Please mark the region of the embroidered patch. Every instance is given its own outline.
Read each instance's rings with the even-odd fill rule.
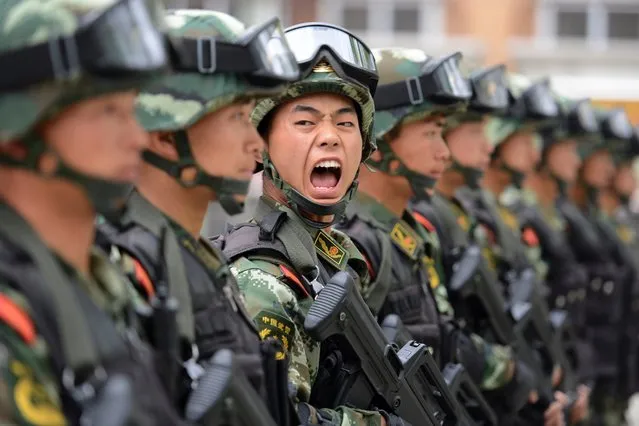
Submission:
[[[425,267],[428,273],[429,277],[429,282],[432,289],[436,289],[440,284],[440,280],[439,275],[435,267],[434,260],[428,256],[423,256],[422,260]]]
[[[436,229],[432,223],[425,217],[417,212],[413,212],[413,216],[417,222],[423,226],[428,232],[432,233],[436,231]]]
[[[318,253],[326,260],[334,266],[341,270],[347,262],[347,253],[345,249],[331,237],[323,231],[319,231],[315,239],[314,244]]]
[[[269,338],[274,338],[281,342],[284,352],[279,352],[275,355],[277,360],[284,359],[290,348],[294,333],[295,326],[292,321],[280,315],[266,310],[263,310],[258,313],[254,320],[257,326],[259,335],[262,340]]]
[[[405,253],[410,257],[414,258],[418,245],[418,238],[410,228],[401,221],[396,223],[392,230],[390,235],[393,242]]]
[[[634,233],[631,228],[630,228],[626,226],[621,226],[617,227],[617,233],[619,237],[624,243],[628,243],[632,242],[634,235]]]
[[[20,415],[28,424],[45,426],[58,425],[64,425],[66,422],[60,408],[52,403],[44,387],[34,380],[31,370],[21,362],[14,360],[10,366],[12,374],[16,377],[13,394],[16,407]]]
[[[510,229],[514,231],[518,231],[519,229],[519,223],[515,215],[508,210],[504,208],[499,208],[499,212],[501,217],[503,221]]]

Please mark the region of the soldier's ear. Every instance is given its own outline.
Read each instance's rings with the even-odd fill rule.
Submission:
[[[172,132],[166,132],[156,131],[149,134],[150,139],[149,144],[149,150],[161,156],[174,161],[178,161],[178,155],[175,144],[175,140],[174,136]]]

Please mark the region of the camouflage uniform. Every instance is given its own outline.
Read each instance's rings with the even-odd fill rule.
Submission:
[[[378,426],[383,416],[378,412],[344,406],[336,407],[312,407],[313,391],[321,360],[320,343],[307,336],[303,326],[305,317],[314,299],[316,289],[309,282],[326,283],[334,273],[345,269],[357,278],[363,289],[367,284],[366,264],[359,252],[347,236],[329,227],[320,230],[307,223],[292,195],[295,190],[280,177],[266,151],[263,158],[265,174],[287,198],[286,206],[263,195],[259,201],[254,218],[250,223],[236,225],[217,241],[232,260],[232,270],[243,293],[249,313],[255,322],[262,338],[272,337],[281,341],[289,358],[289,383],[290,391],[303,423],[360,426]],[[293,84],[281,95],[260,101],[253,112],[253,119],[262,133],[266,129],[271,112],[281,104],[295,98],[317,93],[333,93],[352,99],[358,108],[363,144],[363,159],[375,148],[371,139],[373,122],[374,106],[370,92],[362,86],[347,81],[338,76],[330,66],[320,63],[305,78]],[[257,245],[269,245],[280,252],[272,250],[262,253]],[[353,184],[344,201],[350,199],[354,190]],[[245,250],[237,249],[236,240]],[[313,272],[318,270],[320,276],[313,276]]]
[[[63,350],[65,339],[76,339],[75,347],[90,347],[101,356],[110,353],[121,358],[99,358],[108,382],[113,373],[133,385],[129,397],[133,412],[127,424],[181,424],[163,392],[153,367],[152,353],[139,339],[136,321],[129,315],[138,305],[128,282],[118,269],[111,265],[103,252],[93,249],[90,255],[88,277],[78,271],[45,246],[36,231],[14,210],[3,201],[0,205],[3,216],[0,258],[0,424],[51,425],[78,424],[87,407],[76,399],[62,372],[74,373],[74,366]],[[34,129],[45,119],[53,118],[71,106],[101,95],[134,89],[147,80],[95,79],[84,72],[68,80],[52,81],[0,93],[0,143],[22,141],[28,155],[35,158],[12,162],[9,156],[1,155],[2,166],[23,168],[34,174],[43,174],[35,163],[46,149],[45,143]],[[0,52],[18,51],[54,38],[73,34],[87,14],[101,13],[115,1],[58,1],[10,0],[0,5]],[[83,189],[97,211],[106,214],[113,212],[106,206],[114,200],[102,191],[116,183],[99,180],[77,172],[74,178],[60,172],[66,166],[61,160],[58,169],[51,174],[52,178],[66,179]],[[77,322],[79,333],[70,337],[61,323],[69,320]],[[61,302],[50,296],[62,289],[75,298]],[[115,353],[92,339],[92,333],[99,333],[100,340],[114,345]],[[100,395],[102,387],[78,379]],[[73,316],[64,310],[65,305],[76,315],[79,311],[84,317]],[[95,373],[99,366],[90,362],[84,367],[92,367]],[[41,261],[44,257],[49,263],[45,267]],[[35,256],[34,245],[41,252]],[[84,402],[93,403],[93,397]]]

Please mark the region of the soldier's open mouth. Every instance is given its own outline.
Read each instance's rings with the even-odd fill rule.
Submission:
[[[313,169],[311,173],[310,180],[313,186],[318,189],[328,189],[336,187],[339,182],[342,173],[341,166],[338,161],[332,160],[325,160],[318,163]]]

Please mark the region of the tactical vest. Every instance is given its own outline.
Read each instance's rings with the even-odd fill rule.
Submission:
[[[79,282],[74,282],[59,261],[41,241],[30,226],[14,211],[5,204],[0,204],[0,274],[6,283],[28,299],[33,321],[48,347],[52,371],[56,372],[65,416],[71,425],[87,421],[103,423],[108,419],[116,424],[137,425],[184,425],[164,392],[154,365],[154,355],[151,349],[141,341],[137,333],[138,326],[132,305],[128,305],[123,313],[127,326],[126,330],[117,330],[113,320],[92,301]]]
[[[593,370],[594,376],[605,377],[614,377],[618,370],[619,333],[617,331],[621,317],[620,307],[622,294],[623,270],[619,268],[612,255],[613,248],[609,239],[605,238],[599,225],[579,210],[576,205],[566,198],[560,198],[557,203],[557,207],[568,225],[568,239],[579,262],[587,269],[589,284],[586,296],[586,317],[585,336],[594,349]]]
[[[358,208],[355,200],[349,207],[343,221],[339,224],[339,228],[348,234],[373,265],[378,265],[375,279],[368,291],[367,303],[380,320],[391,314],[399,315],[404,325],[414,339],[434,348],[439,354],[441,339],[439,316],[430,284],[429,277],[422,264],[422,258],[425,254],[425,247],[422,240],[415,232],[415,222],[411,225],[399,220],[390,229]],[[409,216],[405,220],[414,220]]]
[[[570,312],[571,322],[577,327],[581,327],[585,320],[585,300],[587,291],[588,279],[587,271],[576,260],[574,255],[563,234],[554,231],[543,217],[537,208],[521,202],[512,206],[512,211],[516,214],[522,229],[531,229],[538,240],[542,257],[547,263],[549,267],[546,279],[550,292],[548,299],[549,305],[556,309],[565,309]]]
[[[230,272],[224,255],[214,247],[209,247],[214,257],[219,260],[219,264],[207,264],[186,247],[195,245],[192,241],[180,241],[167,220],[160,212],[135,192],[129,201],[127,214],[117,226],[105,224],[99,227],[101,241],[126,253],[139,261],[154,284],[159,279],[165,279],[179,303],[178,326],[183,341],[194,345],[195,354],[199,360],[206,361],[219,349],[230,349],[239,357],[244,372],[258,392],[263,393],[263,373],[261,365],[260,342],[255,326],[245,309],[234,280]],[[190,376],[194,373],[188,370],[189,365],[185,365]],[[182,309],[188,305],[192,309]]]

